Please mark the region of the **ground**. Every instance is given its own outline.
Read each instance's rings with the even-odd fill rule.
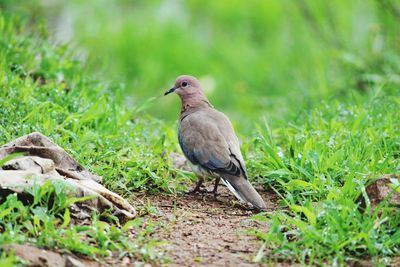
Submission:
[[[252,219],[252,215],[258,212],[240,205],[225,186],[220,186],[217,199],[211,194],[206,193],[200,194],[186,194],[176,195],[137,193],[132,195],[130,202],[136,206],[144,219],[154,221],[158,227],[151,238],[165,241],[165,245],[159,248],[165,255],[163,259],[166,263],[154,263],[157,265],[161,264],[167,266],[262,266],[260,262],[255,262],[256,256],[260,249],[260,242],[255,236],[247,233],[251,230],[265,231],[269,229],[266,223]],[[30,262],[31,266],[58,266],[62,261],[67,266],[132,266],[142,266],[144,262],[136,262],[128,258],[115,255],[106,259],[101,263],[79,254],[72,254],[62,249],[47,250],[26,244],[22,245],[13,244],[6,247],[14,251],[16,255]],[[278,207],[278,199],[272,191],[264,191],[258,188],[268,207],[267,212],[274,212]],[[207,189],[212,189],[213,182],[207,183]],[[286,263],[280,263],[283,267]]]
[[[224,186],[220,186],[217,200],[210,194],[202,194],[177,196],[165,195],[136,195],[132,198],[134,203],[139,206],[149,202],[158,210],[157,221],[164,223],[164,227],[157,232],[155,237],[160,239],[167,240],[166,251],[171,262],[169,266],[194,266],[198,265],[217,266],[259,266],[260,264],[252,262],[260,248],[260,244],[256,237],[246,234],[249,229],[267,230],[267,224],[250,219],[255,212],[233,204],[236,199]],[[277,197],[273,192],[260,191],[270,211],[277,210]],[[209,182],[208,189],[212,188],[212,182]]]

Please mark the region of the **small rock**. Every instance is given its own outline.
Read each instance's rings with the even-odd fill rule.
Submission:
[[[70,256],[67,256],[65,263],[65,267],[85,267],[85,265],[83,263],[76,259]]]
[[[11,244],[9,245],[1,246],[0,249],[4,249],[7,251],[13,251],[14,254],[26,262],[27,266],[35,266],[58,267],[98,267],[100,266],[97,262],[89,260],[83,259],[78,260],[78,259],[71,255],[64,254],[57,252],[38,248],[32,245],[22,244]]]
[[[121,262],[121,266],[130,266],[130,262],[131,264],[130,259],[130,258],[126,256],[126,257],[123,258]]]
[[[22,259],[27,262],[28,266],[47,266],[51,267],[62,266],[64,265],[64,258],[58,253],[41,249],[30,245],[25,245],[11,244],[13,245],[8,245],[3,248],[8,251],[13,251],[17,257]]]
[[[393,192],[394,189],[393,184],[393,180],[400,180],[400,175],[392,174],[388,175],[384,175],[373,183],[366,187],[366,192],[369,198],[372,209],[374,209],[383,201],[388,197],[388,202],[392,205],[400,206],[400,192],[396,191]],[[365,201],[361,195],[361,207],[366,208]]]

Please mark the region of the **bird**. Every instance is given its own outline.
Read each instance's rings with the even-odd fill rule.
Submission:
[[[214,108],[206,96],[198,79],[192,76],[186,75],[181,75],[176,78],[174,86],[163,94],[168,95],[174,92],[181,98],[181,111],[179,121],[178,140],[183,153],[190,163],[193,171],[198,177],[198,181],[192,193],[199,192],[205,177],[210,176],[215,178],[215,185],[212,191],[216,197],[218,187],[220,179],[234,195],[238,199],[243,202],[258,210],[266,210],[267,206],[262,198],[259,194],[249,182],[245,164],[240,148],[240,144],[229,118],[223,113]]]

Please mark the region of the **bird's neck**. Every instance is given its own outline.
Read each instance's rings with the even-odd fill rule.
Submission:
[[[182,115],[186,113],[190,113],[194,112],[199,109],[206,108],[213,108],[213,107],[206,99],[204,100],[193,102],[182,102],[181,112],[181,116]]]
[[[181,96],[181,100],[182,104],[181,113],[183,113],[189,110],[190,109],[200,108],[205,107],[209,107],[213,108],[213,107],[209,102],[207,98],[202,94],[203,95],[196,95],[195,97],[192,95],[185,95]]]

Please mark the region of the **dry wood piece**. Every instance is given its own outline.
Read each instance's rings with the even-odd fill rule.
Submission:
[[[11,159],[3,164],[0,169],[0,189],[6,189],[21,194],[35,183],[42,184],[48,180],[53,180],[64,181],[74,190],[68,190],[68,194],[78,197],[89,196],[94,196],[96,197],[81,203],[76,203],[71,209],[75,218],[82,219],[89,218],[92,211],[102,212],[106,209],[111,209],[115,215],[128,219],[135,217],[136,213],[135,209],[125,199],[101,185],[101,177],[88,171],[59,146],[55,144],[48,138],[40,133],[35,132],[19,138],[7,144],[0,147],[0,161],[11,155],[18,152],[23,152],[23,154]]]

